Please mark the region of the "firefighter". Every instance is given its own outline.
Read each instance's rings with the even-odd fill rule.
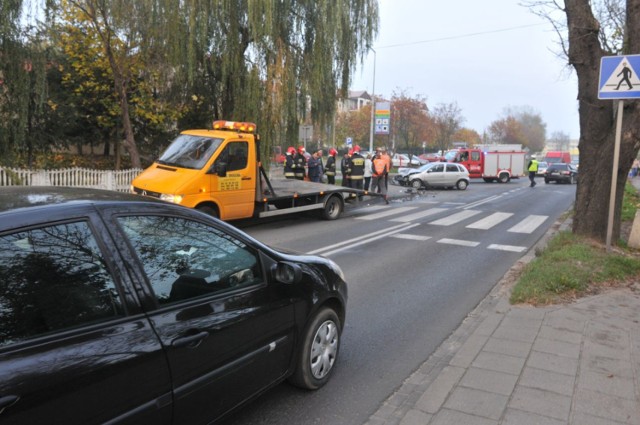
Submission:
[[[349,151],[345,153],[341,161],[342,184],[343,187],[350,187],[350,180],[351,166],[350,155],[354,152],[351,148]]]
[[[295,179],[300,180],[304,180],[306,174],[305,171],[306,164],[305,149],[303,146],[300,146],[297,152],[294,157],[295,169],[294,167]]]
[[[365,159],[360,153],[360,148],[357,144],[353,149],[353,154],[350,159],[351,165],[351,173],[350,177],[351,183],[351,187],[357,189],[363,190],[364,177]]]
[[[337,150],[332,147],[329,151],[329,155],[325,167],[325,174],[327,177],[327,182],[330,184],[335,184],[336,166],[336,160]]]
[[[295,179],[295,171],[294,173],[295,167],[294,158],[296,151],[294,147],[290,146],[286,151],[284,167],[284,175],[286,179]]]

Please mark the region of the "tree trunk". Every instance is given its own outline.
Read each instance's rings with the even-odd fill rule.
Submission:
[[[577,190],[573,226],[574,233],[586,236],[604,242],[606,238],[611,187],[616,118],[614,112],[617,105],[616,101],[598,99],[600,58],[611,54],[602,49],[598,39],[600,25],[593,14],[589,0],[565,0],[565,7],[569,36],[569,63],[575,68],[578,78],[578,92],[580,127],[579,149],[580,153],[580,172]],[[640,148],[640,115],[637,101],[626,100],[625,104],[617,180],[614,220],[612,239],[614,243],[620,238],[620,220],[622,200],[629,170]],[[640,0],[627,0],[627,42],[626,51],[640,54]]]

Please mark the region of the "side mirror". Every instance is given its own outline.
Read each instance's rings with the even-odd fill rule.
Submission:
[[[287,284],[291,284],[300,282],[302,278],[302,270],[297,264],[281,261],[274,265],[271,269],[271,274],[273,278],[277,281],[281,283]]]
[[[216,161],[211,167],[209,171],[208,170],[208,174],[216,174],[221,177],[226,177],[227,169],[227,163],[225,162],[220,162]]]

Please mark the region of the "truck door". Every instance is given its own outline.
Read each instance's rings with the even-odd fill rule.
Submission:
[[[220,212],[220,217],[225,220],[251,217],[253,213],[255,204],[256,172],[254,149],[249,149],[249,142],[244,140],[229,141],[217,157],[210,172],[210,185],[213,199],[217,199]]]

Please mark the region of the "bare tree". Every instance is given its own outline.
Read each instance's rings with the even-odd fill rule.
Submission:
[[[538,14],[548,19],[558,33],[562,50],[578,77],[578,90],[580,133],[579,147],[580,153],[580,175],[577,191],[573,224],[573,232],[602,241],[606,240],[609,198],[611,187],[616,118],[613,100],[598,100],[600,57],[640,52],[640,0],[564,0],[564,7],[557,1],[533,1],[524,3]],[[638,101],[625,101],[623,125],[621,139],[619,167],[616,171],[617,181],[612,240],[617,241],[620,234],[621,205],[628,171],[640,148],[640,110]]]
[[[465,119],[462,115],[461,109],[456,102],[438,104],[434,109],[432,116],[435,122],[436,134],[436,147],[444,153],[451,145],[453,135],[460,129]]]

